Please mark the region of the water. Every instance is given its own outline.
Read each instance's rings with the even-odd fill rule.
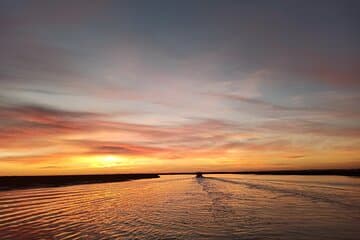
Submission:
[[[64,187],[6,191],[0,192],[0,239],[357,239],[360,235],[360,178],[325,176],[266,176],[244,175],[210,175],[202,179],[197,179],[192,176],[177,176],[163,176],[159,179],[151,179],[114,183],[81,185]]]

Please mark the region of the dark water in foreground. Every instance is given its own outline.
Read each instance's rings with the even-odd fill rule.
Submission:
[[[360,239],[360,178],[329,176],[266,176],[244,175],[214,175],[201,179],[196,179],[192,176],[182,176],[163,176],[159,179],[150,179],[125,182],[96,184],[49,188],[6,191],[0,192],[0,239]]]

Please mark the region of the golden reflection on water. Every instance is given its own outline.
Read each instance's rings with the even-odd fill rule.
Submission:
[[[82,185],[63,187],[6,191],[0,192],[0,239],[159,239],[219,239],[230,238],[253,239],[337,239],[355,239],[360,233],[357,226],[360,221],[360,180],[356,178],[341,177],[291,176],[220,175],[211,175],[201,179],[196,179],[192,176],[180,176],[163,176],[159,179],[136,180],[128,182]]]

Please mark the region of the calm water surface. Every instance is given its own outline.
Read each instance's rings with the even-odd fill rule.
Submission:
[[[6,191],[0,192],[0,239],[204,239],[360,239],[360,178],[325,176],[266,176],[244,175],[210,175],[202,179],[196,179],[192,176],[179,176],[163,176],[159,179],[151,179],[126,182],[70,186],[66,187]]]

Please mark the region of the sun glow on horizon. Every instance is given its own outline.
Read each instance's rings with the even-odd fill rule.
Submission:
[[[94,167],[99,168],[104,168],[113,167],[126,164],[126,160],[125,159],[115,155],[100,155],[98,156],[90,156],[91,159],[87,161]]]
[[[120,160],[117,156],[109,155],[104,157],[101,160],[101,162],[104,167],[110,167],[115,166],[119,164]]]

